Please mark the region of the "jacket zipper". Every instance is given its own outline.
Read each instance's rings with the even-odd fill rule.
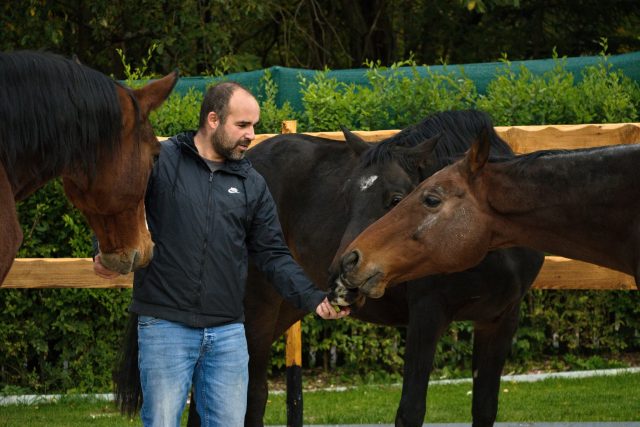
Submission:
[[[209,231],[211,226],[211,220],[213,215],[212,200],[212,193],[213,172],[210,172],[208,181],[209,185],[207,205],[206,223],[205,228],[205,233],[203,243],[201,263],[201,269],[199,274],[199,278],[200,288],[198,298],[199,302],[202,302],[201,293],[203,286],[203,282],[204,266],[206,263],[206,257],[208,242]]]

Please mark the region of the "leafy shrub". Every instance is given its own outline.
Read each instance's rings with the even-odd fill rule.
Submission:
[[[91,255],[91,246],[89,229],[81,213],[73,207],[64,195],[62,184],[60,178],[50,182],[31,197],[17,204],[18,215],[20,219],[24,236],[23,242],[18,253],[18,257],[84,257]]]
[[[40,393],[49,393],[61,391],[92,392],[111,392],[111,373],[127,319],[126,310],[131,294],[130,290],[110,289],[72,289],[22,290],[5,290],[0,293],[0,338],[4,348],[0,356],[0,389],[8,384],[25,388]]]
[[[278,88],[276,84],[273,80],[270,71],[266,70],[261,82],[264,89],[264,94],[258,95],[258,100],[261,106],[260,121],[255,129],[256,133],[280,133],[282,122],[286,120],[296,120],[298,115],[293,109],[287,100],[282,107],[278,107],[276,101],[278,93]]]
[[[477,108],[485,111],[491,115],[496,123],[503,125],[516,125],[577,123],[578,116],[577,111],[580,107],[579,89],[575,86],[573,75],[566,70],[564,61],[554,56],[556,63],[554,69],[545,73],[541,76],[537,76],[522,65],[517,73],[508,61],[504,60],[506,67],[499,71],[496,78],[489,83],[486,95],[480,97],[477,103]]]
[[[640,105],[640,88],[637,83],[627,78],[619,71],[613,70],[604,51],[598,64],[585,67],[582,71],[582,81],[576,85],[574,75],[565,69],[565,59],[559,59],[554,51],[555,68],[538,77],[522,65],[517,73],[507,60],[503,59],[506,65],[488,85],[487,94],[479,97],[476,107],[489,113],[497,124],[502,126],[521,125],[598,123],[630,122],[637,119]]]
[[[301,90],[304,109],[301,120],[303,130],[309,131],[337,130],[342,124],[351,129],[368,130],[401,128],[419,121],[426,116],[434,112],[452,109],[463,109],[473,107],[478,92],[473,81],[464,76],[464,72],[457,74],[452,72],[435,74],[426,66],[424,76],[420,73],[420,69],[412,60],[397,63],[388,68],[369,62],[366,74],[369,85],[362,86],[340,82],[335,78],[328,78],[328,70],[317,72],[313,81],[301,78]]]
[[[317,72],[313,81],[307,81],[303,76],[300,80],[303,87],[302,92],[302,102],[305,109],[302,115],[300,129],[304,131],[324,130],[331,131],[339,130],[340,124],[355,129],[357,122],[356,118],[358,105],[356,101],[357,91],[355,84],[346,84],[328,76],[328,70]]]
[[[160,108],[151,114],[150,120],[156,135],[169,137],[188,130],[194,130],[198,128],[198,124],[200,111],[200,107],[203,97],[202,93],[190,88],[184,96],[173,94],[166,100]]]
[[[412,59],[394,64],[388,69],[377,64],[369,63],[369,69],[367,75],[371,88],[371,94],[368,98],[374,100],[379,104],[379,108],[386,110],[388,118],[383,116],[381,121],[377,116],[368,117],[370,129],[391,128],[402,128],[417,122],[428,115],[440,111],[473,108],[477,95],[477,90],[474,82],[465,76],[463,68],[458,74],[452,71],[446,71],[442,73],[433,73],[429,67],[419,67]]]
[[[640,87],[620,72],[612,69],[612,65],[607,61],[607,57],[603,53],[601,62],[597,66],[587,67],[583,71],[583,78],[577,87],[579,95],[579,104],[582,108],[577,118],[577,122],[590,123],[597,121],[603,123],[637,122],[640,96]]]

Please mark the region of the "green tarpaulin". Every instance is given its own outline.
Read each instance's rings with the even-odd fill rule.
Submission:
[[[296,111],[302,111],[300,88],[300,76],[312,81],[317,71],[311,70],[274,66],[268,69],[272,79],[278,87],[278,95],[276,102],[280,108],[287,100]],[[501,62],[491,62],[459,65],[435,66],[428,66],[431,73],[464,73],[466,77],[472,79],[475,83],[479,93],[484,93],[489,82],[494,79],[497,71],[507,66]],[[628,77],[640,83],[640,51],[626,54],[608,56],[608,60],[614,69],[619,69]],[[328,77],[348,84],[367,85],[368,81],[366,74],[367,68],[328,71]],[[228,74],[221,78],[236,81],[258,94],[261,82],[267,69],[248,72]],[[577,82],[581,80],[581,70],[586,66],[596,65],[601,60],[600,56],[565,58],[566,70],[573,74]],[[204,91],[208,85],[217,80],[213,77],[182,77],[178,83],[175,90],[180,94],[184,94],[191,88],[200,91]],[[553,69],[556,63],[554,59],[543,59],[541,60],[515,61],[511,63],[514,70],[519,70],[522,64],[534,74],[542,74]],[[412,67],[399,67],[399,71],[408,75],[412,75]],[[427,67],[417,67],[420,76],[428,76]]]

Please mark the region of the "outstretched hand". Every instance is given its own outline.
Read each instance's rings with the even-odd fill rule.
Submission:
[[[347,307],[342,307],[340,311],[336,311],[332,305],[329,302],[328,298],[326,298],[316,307],[316,314],[322,318],[326,320],[330,320],[343,318],[350,314],[350,309]]]

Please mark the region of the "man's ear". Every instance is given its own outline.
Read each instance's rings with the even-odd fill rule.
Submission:
[[[220,123],[219,117],[218,116],[216,112],[210,111],[207,116],[207,121],[208,125],[213,129],[211,130],[216,130]]]

